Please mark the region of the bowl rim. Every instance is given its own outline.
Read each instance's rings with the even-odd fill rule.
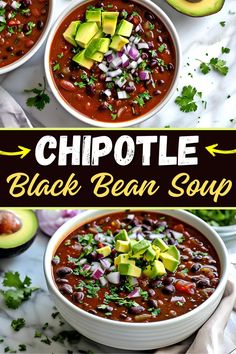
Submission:
[[[119,122],[104,122],[97,120],[95,120],[79,112],[68,103],[66,101],[60,93],[55,84],[51,73],[50,62],[49,58],[50,58],[51,45],[56,32],[64,19],[78,7],[87,2],[88,4],[92,0],[73,0],[71,4],[67,7],[63,13],[59,15],[50,31],[50,33],[47,40],[44,57],[44,65],[47,81],[54,96],[63,108],[74,117],[84,123],[100,128],[124,128],[139,124],[152,117],[158,113],[170,100],[176,90],[182,64],[182,54],[179,35],[178,34],[174,24],[164,11],[155,3],[150,0],[131,0],[142,5],[157,15],[165,25],[172,39],[174,45],[176,56],[176,64],[174,77],[171,86],[163,100],[156,106],[145,114],[129,121]]]
[[[81,220],[85,219],[87,223],[89,220],[93,220],[103,215],[107,215],[118,212],[123,211],[123,209],[112,210],[92,210],[86,211],[75,216],[60,227],[51,238],[47,246],[44,256],[44,274],[48,284],[49,290],[53,291],[55,296],[59,298],[63,303],[77,314],[85,317],[89,320],[101,322],[105,325],[115,325],[126,328],[130,327],[141,328],[167,326],[176,324],[189,319],[189,317],[193,316],[202,311],[211,303],[215,301],[221,293],[223,293],[228,279],[229,267],[229,262],[227,250],[223,241],[217,233],[205,222],[201,219],[185,210],[156,210],[148,209],[144,211],[147,211],[161,213],[175,217],[181,221],[187,216],[187,220],[186,223],[198,230],[198,227],[191,225],[196,221],[200,227],[201,224],[213,236],[217,239],[218,245],[221,249],[222,254],[221,257],[217,251],[216,251],[220,261],[221,269],[221,276],[220,281],[214,293],[209,298],[194,309],[182,315],[167,320],[145,323],[123,322],[104,318],[91,314],[86,311],[79,308],[61,294],[53,279],[53,276],[51,266],[51,262],[52,256],[56,248],[69,233],[76,229],[76,224],[83,225],[84,221]],[[133,212],[139,211],[135,209]],[[209,240],[208,236],[204,236]],[[132,207],[130,211],[132,214]],[[139,210],[143,210],[141,207]]]
[[[51,24],[53,20],[54,8],[55,4],[55,0],[49,0],[49,7],[47,19],[46,24],[40,36],[35,44],[27,53],[17,60],[16,61],[1,68],[0,69],[0,75],[2,75],[12,71],[16,69],[21,66],[33,57],[36,52],[40,49],[44,42],[48,34],[51,27]]]

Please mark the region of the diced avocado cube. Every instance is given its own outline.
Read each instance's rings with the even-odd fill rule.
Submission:
[[[171,245],[166,252],[167,254],[171,255],[171,256],[179,261],[180,259],[180,253],[178,249],[175,247],[177,246]]]
[[[180,262],[176,259],[170,255],[166,252],[160,254],[160,258],[162,261],[164,265],[165,269],[166,269],[171,272],[175,272]]]
[[[132,276],[138,278],[140,277],[142,272],[141,268],[138,267],[132,264],[124,263],[120,263],[118,267],[118,269],[121,275]]]
[[[102,26],[104,33],[109,34],[112,36],[115,34],[117,24],[117,20],[119,15],[119,12],[108,12],[104,11],[103,13],[102,11]]]
[[[85,22],[87,23],[82,23],[79,27],[77,31],[75,39],[78,45],[82,47],[82,48],[86,48],[88,45],[91,39],[95,36],[99,29],[97,23],[95,22]]]
[[[126,230],[124,229],[122,229],[115,237],[115,241],[119,240],[128,241],[130,240],[128,236],[128,234]]]
[[[111,42],[109,38],[101,38],[99,39],[98,40],[98,45],[97,43],[98,51],[105,54],[109,49],[110,42]]]
[[[158,259],[160,255],[161,251],[159,247],[153,244],[152,243],[152,247],[156,254],[156,259]]]
[[[118,24],[116,33],[119,35],[126,37],[130,37],[133,29],[133,25],[132,23],[127,21],[127,20],[122,19],[119,24]]]
[[[154,249],[150,246],[146,251],[144,254],[144,259],[148,261],[152,261],[151,262],[155,260],[156,256],[156,253]]]
[[[112,39],[112,41],[110,45],[110,48],[116,51],[121,51],[124,46],[128,43],[129,43],[129,40],[119,35],[115,35]]]
[[[116,245],[115,243],[115,248],[118,252],[125,253],[129,252],[130,247],[130,243],[129,241],[117,240]]]
[[[73,46],[77,46],[77,44],[75,40],[75,37],[79,26],[81,22],[79,21],[72,21],[69,26],[63,34],[64,39],[68,42],[72,44]]]
[[[135,244],[139,241],[132,239],[130,239],[130,244],[131,250],[134,245]]]
[[[93,67],[94,61],[85,57],[85,49],[83,50],[79,53],[75,55],[72,59],[74,61],[80,65],[81,66],[88,69],[91,69],[92,65]]]
[[[98,62],[102,62],[104,57],[103,53],[97,52],[94,54],[90,56],[92,57],[88,58]]]
[[[161,238],[158,238],[154,240],[153,243],[155,245],[159,247],[161,251],[162,252],[163,252],[167,251],[169,247]]]
[[[125,263],[135,265],[135,260],[129,259],[129,254],[121,254],[115,258],[114,261],[114,265],[117,266],[121,263]]]
[[[142,259],[143,257],[143,253],[145,252],[142,252],[142,251],[135,254],[134,254],[131,252],[133,251],[129,252],[129,257],[132,259]]]
[[[133,255],[137,254],[138,253],[142,254],[149,248],[150,244],[150,242],[146,240],[142,240],[138,242],[132,247],[132,251]]]
[[[152,279],[163,276],[165,273],[166,275],[166,271],[163,263],[157,260],[156,260],[150,265],[149,265],[144,269],[143,274],[149,278]]]
[[[104,246],[104,247],[97,249],[97,253],[98,253],[104,256],[105,257],[109,256],[111,252],[111,247],[109,246]]]
[[[100,9],[95,9],[93,10],[87,10],[86,13],[86,21],[89,22],[97,22],[98,25],[101,26],[101,16],[102,10]]]

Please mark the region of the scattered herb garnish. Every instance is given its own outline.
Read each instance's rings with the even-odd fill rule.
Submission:
[[[7,272],[4,274],[4,278],[2,284],[6,287],[11,288],[7,290],[5,290],[1,289],[0,292],[2,295],[7,306],[12,309],[16,309],[25,301],[29,299],[32,294],[35,291],[39,288],[35,287],[30,287],[31,283],[31,280],[27,275],[24,280],[25,281],[21,281],[19,272],[12,273],[14,272]]]
[[[161,311],[161,309],[159,308],[148,308],[149,313],[150,312],[153,317],[155,317],[159,315]]]
[[[141,93],[133,100],[134,103],[140,105],[138,106],[143,107],[145,105],[146,101],[148,101],[152,98],[148,91],[145,91],[147,92]]]
[[[222,54],[226,54],[230,53],[230,49],[231,48],[223,47],[221,49]]]
[[[18,350],[22,352],[22,351],[26,351],[27,349],[25,344],[19,344],[18,349]]]
[[[221,21],[220,24],[222,27],[225,27],[226,21]]]
[[[227,65],[226,66],[226,61],[218,58],[213,58],[207,63],[203,62],[200,64],[200,68],[201,72],[205,75],[209,73],[212,70],[214,70],[221,74],[225,76],[227,75],[229,69]]]
[[[181,96],[178,96],[175,101],[176,104],[179,105],[181,111],[186,113],[190,112],[194,112],[196,111],[198,107],[197,104],[194,99],[197,94],[200,98],[201,97],[201,93],[196,91],[198,90],[190,85],[188,86],[184,86],[181,93]]]
[[[46,92],[46,81],[44,76],[44,80],[43,84],[39,83],[38,86],[38,88],[29,89],[25,89],[24,92],[29,93],[33,93],[36,95],[28,98],[26,102],[27,106],[30,107],[34,107],[41,111],[42,110],[44,109],[45,105],[49,103],[50,102],[50,98]]]
[[[18,331],[24,327],[25,325],[25,320],[23,318],[19,318],[15,320],[12,320],[11,325],[11,327],[15,330],[13,331]]]
[[[165,43],[161,44],[158,48],[158,51],[161,53],[167,49],[167,45]]]

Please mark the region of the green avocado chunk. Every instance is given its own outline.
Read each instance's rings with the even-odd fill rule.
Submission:
[[[6,210],[0,210],[0,227],[1,231],[0,238],[0,258],[14,256],[23,252],[30,246],[34,239],[36,235],[38,227],[38,222],[37,218],[35,214],[32,210],[27,210],[21,209],[21,210],[10,208]],[[14,225],[14,223],[17,227],[10,229],[10,225]]]
[[[133,255],[138,254],[143,254],[150,246],[150,242],[146,240],[142,240],[133,245],[132,250]]]
[[[72,21],[69,26],[63,34],[64,39],[68,42],[72,44],[73,46],[77,46],[77,44],[75,40],[75,37],[79,26],[81,22],[79,21]]]
[[[129,252],[130,247],[130,243],[129,241],[117,240],[116,243],[115,248],[118,252],[125,253]]]
[[[127,231],[124,229],[122,229],[115,237],[115,241],[119,240],[128,241],[129,241],[129,239]]]
[[[115,34],[117,24],[117,20],[119,15],[119,12],[108,12],[104,11],[103,13],[102,11],[102,26],[104,33],[109,34],[112,36]]]
[[[175,247],[177,246],[171,245],[166,252],[166,253],[170,255],[174,258],[179,261],[180,259],[180,253],[178,249]]]
[[[176,259],[166,252],[160,254],[160,258],[162,261],[164,265],[165,269],[166,269],[171,272],[175,272],[180,262]]]
[[[119,35],[115,35],[112,39],[112,41],[110,45],[110,48],[116,51],[121,51],[124,46],[129,43],[129,40]]]
[[[189,16],[196,17],[201,17],[210,15],[219,12],[222,8],[224,4],[225,0],[171,0],[166,0],[168,4],[178,11]]]
[[[101,16],[102,10],[100,9],[96,9],[92,10],[87,10],[86,13],[86,21],[89,22],[97,22],[97,23],[100,27],[101,23]]]
[[[118,269],[121,275],[132,276],[138,278],[140,277],[142,272],[141,268],[138,267],[132,264],[128,263],[121,263],[118,265]]]
[[[148,261],[148,262],[151,261],[151,262],[155,260],[156,256],[156,251],[150,246],[146,251],[144,255],[144,259]]]
[[[161,238],[158,238],[154,240],[153,243],[154,245],[160,248],[161,252],[163,252],[167,251],[169,247]]]
[[[132,23],[127,21],[123,19],[122,19],[117,27],[116,33],[119,35],[126,37],[130,37],[133,29],[133,25]]]
[[[163,263],[157,260],[156,260],[150,265],[149,265],[144,269],[143,274],[150,279],[155,279],[153,278],[164,276],[162,275],[166,274],[166,271]]]
[[[93,67],[94,61],[85,57],[85,49],[75,55],[72,59],[74,61],[81,66],[88,69],[91,69],[92,65]]]
[[[75,40],[79,46],[83,47],[81,48],[86,48],[88,45],[90,41],[96,34],[99,30],[98,26],[96,22],[84,22],[86,23],[82,23],[79,27],[76,34]]]
[[[111,252],[111,247],[109,246],[104,246],[104,247],[97,249],[97,253],[98,253],[104,256],[105,257],[109,256]]]

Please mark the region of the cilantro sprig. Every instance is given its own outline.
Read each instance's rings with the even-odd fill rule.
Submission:
[[[148,91],[141,93],[133,100],[134,103],[140,105],[138,106],[143,107],[147,101],[151,100],[152,96],[150,95]]]
[[[8,308],[15,309],[16,309],[25,301],[29,299],[34,291],[38,290],[38,288],[36,287],[31,287],[31,280],[27,275],[22,282],[20,278],[20,274],[17,272],[14,273],[10,271],[4,274],[4,278],[2,283],[4,287],[10,288],[6,290],[0,288],[0,294],[2,294],[4,301]]]
[[[195,100],[196,96],[200,97],[201,98],[202,97],[202,93],[197,91],[197,89],[196,88],[191,86],[192,85],[187,85],[189,86],[184,86],[182,90],[181,95],[176,98],[175,103],[179,106],[181,111],[186,113],[190,112],[194,112],[197,110],[198,106],[196,101]]]
[[[19,318],[15,320],[12,320],[11,324],[11,328],[12,327],[14,331],[20,331],[20,329],[22,329],[25,325],[25,319],[23,318]]]
[[[208,74],[211,70],[213,70],[225,76],[228,74],[229,69],[225,60],[217,58],[211,58],[211,59],[208,63],[202,62],[201,62],[200,66],[200,70],[204,75]],[[224,50],[226,49],[225,47]]]
[[[46,92],[47,91],[46,84],[46,80],[44,76],[43,84],[40,83],[39,82],[38,87],[31,89],[25,89],[24,92],[27,93],[33,93],[36,95],[28,98],[26,102],[27,106],[30,107],[34,107],[41,111],[42,110],[43,110],[46,104],[50,103],[50,98]]]

